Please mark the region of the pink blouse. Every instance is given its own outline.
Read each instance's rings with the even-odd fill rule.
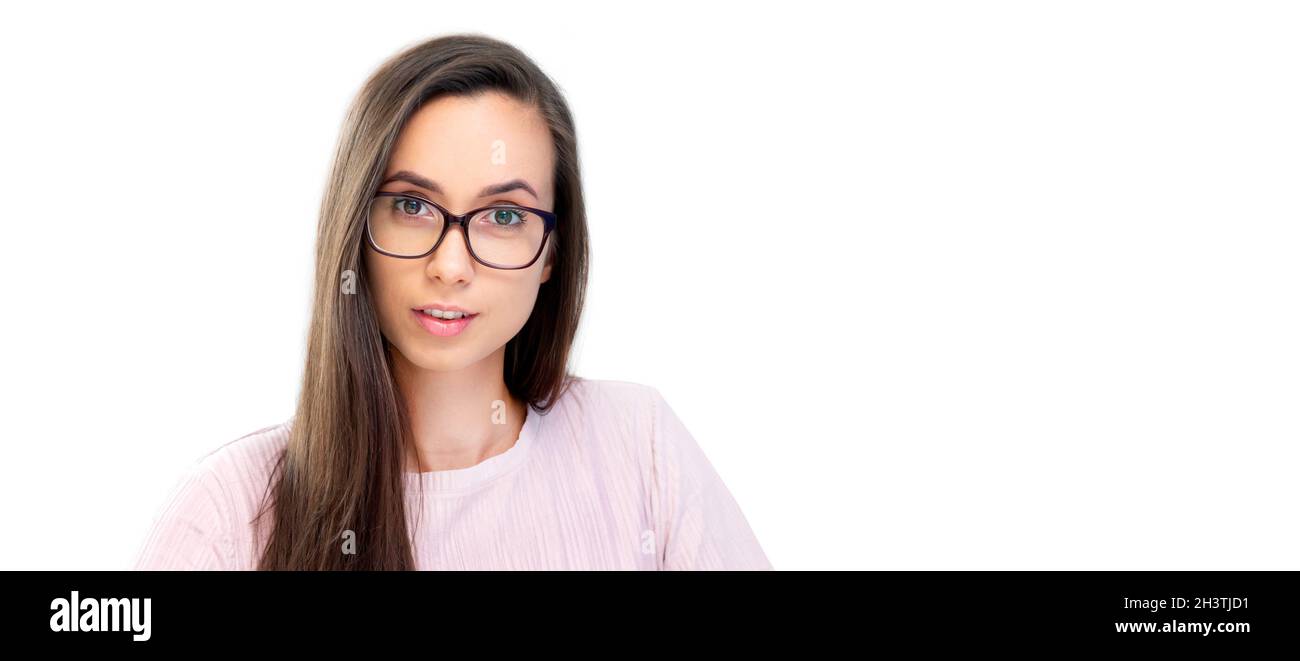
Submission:
[[[630,382],[579,379],[545,416],[529,408],[518,440],[510,449],[465,469],[405,473],[408,525],[417,569],[524,570],[771,570],[771,566],[738,505],[695,440],[655,388]],[[174,487],[138,553],[135,569],[253,570],[264,541],[252,526],[278,453],[286,446],[291,420],[238,438],[201,458]]]

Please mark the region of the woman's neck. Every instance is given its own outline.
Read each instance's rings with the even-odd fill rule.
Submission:
[[[413,445],[407,448],[404,465],[406,471],[438,471],[470,467],[511,448],[518,437],[523,424],[526,407],[508,392],[503,378],[504,348],[476,363],[456,372],[435,372],[413,365],[394,349],[395,376],[400,394],[408,403]]]

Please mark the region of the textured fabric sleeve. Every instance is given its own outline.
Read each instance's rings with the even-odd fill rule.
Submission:
[[[699,445],[659,392],[650,386],[652,408],[652,449],[655,466],[654,486],[658,503],[662,568],[668,570],[769,570],[773,569],[737,503]]]
[[[151,528],[138,552],[134,566],[134,570],[228,570],[233,568],[232,544],[225,520],[226,514],[221,497],[222,491],[210,461],[199,461],[174,485],[155,517]]]

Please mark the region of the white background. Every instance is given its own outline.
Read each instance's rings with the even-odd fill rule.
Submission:
[[[0,16],[0,175],[4,239],[0,398],[0,569],[125,569],[169,488],[197,457],[243,434],[291,417],[302,370],[316,213],[345,106],[369,72],[400,48],[437,35],[471,30],[513,42],[561,85],[576,116],[594,254],[591,291],[573,368],[583,376],[650,383],[661,390],[717,467],[777,569],[1300,569],[1299,397],[1300,17],[1289,3],[1193,2],[689,3],[620,8],[584,3],[404,3],[215,4],[205,9],[159,4],[7,5]]]

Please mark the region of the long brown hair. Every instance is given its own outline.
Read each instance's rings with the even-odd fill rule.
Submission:
[[[542,285],[529,320],[505,348],[504,380],[510,394],[544,414],[573,382],[566,365],[583,306],[588,264],[587,231],[573,118],[559,90],[531,59],[512,45],[479,35],[452,35],[429,40],[398,52],[369,77],[348,110],[338,143],[320,211],[315,259],[315,291],[301,391],[286,447],[276,463],[257,522],[272,514],[271,529],[260,556],[259,570],[393,570],[414,568],[404,497],[403,451],[410,436],[409,417],[396,384],[386,339],[382,337],[363,265],[364,209],[378,188],[398,133],[415,110],[436,97],[498,91],[537,108],[549,126],[556,153],[554,172],[556,226],[551,278]],[[354,553],[343,553],[345,530],[354,533]]]

